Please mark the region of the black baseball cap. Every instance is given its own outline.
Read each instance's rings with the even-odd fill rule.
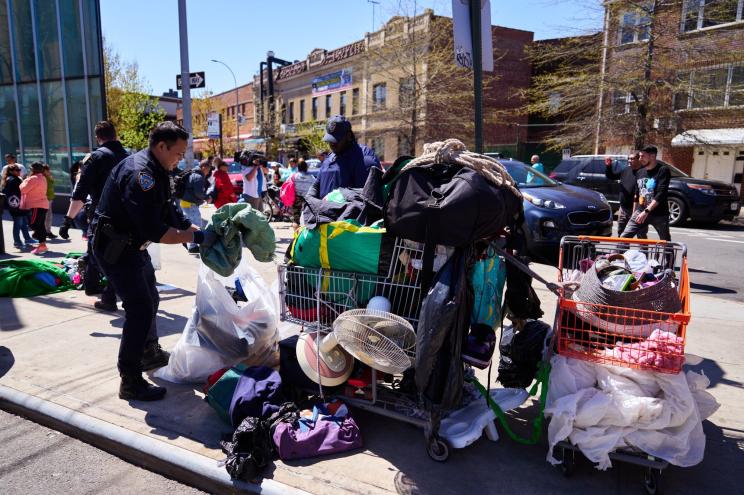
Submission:
[[[657,147],[652,145],[647,145],[640,150],[645,153],[657,155],[658,153]]]
[[[326,129],[326,133],[323,138],[323,142],[337,143],[343,139],[347,134],[351,132],[351,124],[343,115],[334,115],[327,122]]]

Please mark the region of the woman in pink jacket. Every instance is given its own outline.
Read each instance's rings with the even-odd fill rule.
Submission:
[[[39,245],[30,253],[37,255],[42,255],[48,251],[45,242],[47,238],[47,232],[45,226],[45,219],[48,211],[49,203],[47,196],[47,183],[43,173],[43,164],[39,162],[34,162],[31,166],[31,174],[23,182],[20,186],[21,194],[21,209],[30,210],[30,226],[33,232],[33,237],[39,241]]]

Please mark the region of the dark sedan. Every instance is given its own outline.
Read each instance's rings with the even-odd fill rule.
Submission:
[[[501,159],[500,161],[517,183],[524,197],[525,229],[528,252],[535,260],[553,263],[557,261],[560,241],[564,235],[579,235],[612,236],[612,212],[607,200],[601,193],[574,186],[562,184],[535,170],[523,163],[515,160]]]

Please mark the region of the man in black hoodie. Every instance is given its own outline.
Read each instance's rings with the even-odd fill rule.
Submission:
[[[636,176],[638,172],[642,167],[640,161],[640,151],[634,150],[629,154],[628,159],[629,166],[625,168],[619,173],[615,172],[612,167],[613,163],[611,158],[605,158],[605,164],[606,166],[605,173],[607,180],[620,180],[620,189],[618,219],[618,237],[621,236],[633,213],[633,204],[636,185]],[[637,237],[641,239],[647,239],[648,226],[644,225],[638,230]]]

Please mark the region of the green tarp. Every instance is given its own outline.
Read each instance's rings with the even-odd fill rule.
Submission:
[[[30,297],[71,290],[75,288],[65,271],[57,265],[46,261],[34,260],[5,260],[0,262],[0,297]]]

